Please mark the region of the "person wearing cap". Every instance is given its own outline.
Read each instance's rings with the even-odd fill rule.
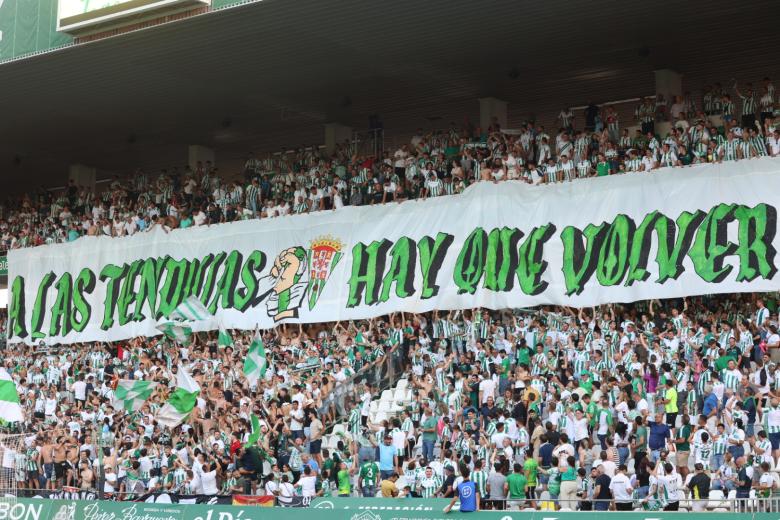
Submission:
[[[379,463],[380,477],[383,481],[389,478],[389,476],[395,472],[395,468],[398,467],[398,459],[396,447],[392,443],[392,437],[388,434],[386,434],[383,439],[383,443],[378,447],[379,455]]]

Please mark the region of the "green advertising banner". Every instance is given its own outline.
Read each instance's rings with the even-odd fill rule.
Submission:
[[[7,499],[0,500],[0,520],[311,520],[312,513],[316,514],[318,520],[538,520],[604,520],[605,513],[611,520],[685,520],[687,512],[616,512],[488,511],[472,513],[461,513],[457,511],[445,514],[440,506],[445,500],[418,501],[371,499],[366,500],[336,499],[322,499],[315,503],[322,505],[329,503],[334,507],[317,507],[316,513],[309,508],[271,508],[252,506],[243,507],[224,505],[192,505],[98,501],[78,501],[31,499]],[[741,514],[733,513],[707,513],[707,520],[775,520],[778,515],[766,513]],[[348,511],[338,505],[343,501],[357,505]],[[425,510],[423,502],[436,503],[434,510]],[[373,503],[382,505],[371,507]]]
[[[0,276],[7,276],[8,272],[8,261],[7,256],[0,256]]]
[[[384,498],[335,497],[319,497],[312,500],[309,507],[315,509],[353,510],[416,511],[414,512],[425,511],[440,512],[450,503],[450,499],[431,499],[409,498],[404,499]]]

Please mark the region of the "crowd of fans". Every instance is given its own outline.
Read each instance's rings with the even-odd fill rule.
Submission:
[[[201,333],[189,347],[162,338],[137,338],[126,342],[64,345],[52,349],[11,344],[2,350],[3,363],[15,380],[27,418],[25,424],[7,425],[25,433],[24,446],[16,456],[14,471],[18,489],[92,488],[104,480],[104,491],[126,500],[150,492],[275,495],[283,499],[320,496],[453,497],[464,478],[474,482],[481,498],[480,508],[559,507],[574,509],[676,509],[681,501],[695,497],[694,508],[704,508],[713,489],[739,498],[772,496],[780,484],[775,471],[780,448],[780,343],[776,293],[710,296],[609,306],[575,311],[565,307],[495,311],[481,310],[386,316],[360,323],[280,326],[263,334],[270,369],[254,388],[240,370],[253,333],[233,332],[233,347],[219,347],[214,335]],[[154,415],[174,387],[178,366],[184,366],[202,386],[197,406],[185,424],[171,431],[157,424]],[[387,376],[388,360],[398,367],[388,382],[406,379],[413,395],[403,409],[374,423],[370,403],[380,392],[378,367]],[[160,382],[157,390],[138,413],[112,408],[113,388],[120,377]],[[321,445],[325,434],[340,420],[346,428],[336,447]],[[261,439],[246,448],[251,413],[261,418]],[[99,451],[106,471],[100,481]]]
[[[426,133],[419,129],[409,143],[380,157],[355,154],[350,143],[342,143],[333,154],[328,154],[314,146],[261,159],[249,156],[242,175],[225,176],[211,163],[167,171],[153,177],[140,169],[126,179],[117,178],[100,194],[71,183],[57,194],[42,188],[36,193],[6,202],[0,214],[0,250],[72,241],[84,235],[127,236],[161,225],[170,228],[184,228],[246,219],[267,218],[341,208],[346,205],[369,205],[457,194],[476,181],[512,181],[543,184],[631,172],[648,172],[658,168],[780,155],[780,133],[775,125],[775,87],[765,78],[758,93],[750,84],[725,89],[718,85],[704,88],[699,106],[690,94],[666,102],[661,96],[638,103],[632,123],[641,127],[631,136],[613,107],[589,105],[578,120],[570,109],[563,109],[557,117],[561,127],[551,136],[544,127],[530,122],[517,129],[502,129],[497,123],[484,130],[470,125]],[[669,121],[672,125],[668,135],[656,135],[655,121]]]
[[[395,314],[361,322],[279,326],[262,334],[268,361],[267,375],[253,386],[241,372],[254,332],[232,330],[233,346],[220,346],[216,333],[196,333],[191,344],[181,344],[165,337],[47,347],[5,344],[6,317],[0,316],[1,361],[15,381],[27,419],[23,424],[3,424],[5,432],[21,432],[24,447],[1,463],[23,495],[71,486],[126,500],[149,493],[273,495],[288,500],[298,496],[456,497],[459,483],[474,482],[482,509],[539,507],[579,509],[677,509],[681,501],[693,499],[692,508],[701,510],[715,491],[740,497],[771,497],[780,485],[776,471],[780,449],[780,342],[776,294],[742,294],[641,302],[577,310],[564,307]],[[518,129],[464,127],[414,136],[409,144],[375,158],[352,154],[347,143],[326,157],[315,148],[262,160],[249,157],[240,180],[228,183],[212,164],[165,172],[153,179],[140,170],[98,194],[72,184],[56,196],[46,190],[5,204],[0,222],[0,250],[71,241],[85,235],[127,236],[159,226],[179,228],[456,194],[477,181],[541,184],[693,164],[780,155],[780,133],[774,125],[774,86],[766,79],[758,96],[750,86],[705,87],[699,107],[688,94],[667,104],[662,98],[641,100],[634,114],[642,129],[630,136],[611,107],[586,107],[581,124],[567,108],[559,113],[560,129],[553,138],[532,122]],[[170,431],[157,423],[154,416],[173,390],[181,366],[202,386],[196,407],[184,424]],[[113,398],[120,378],[160,383],[140,411],[118,409]],[[402,409],[375,416],[370,402],[402,378],[413,393]],[[261,438],[249,445],[251,414],[261,418]],[[336,445],[322,443],[335,424],[346,426]],[[672,122],[669,136],[656,136],[655,121]],[[730,91],[741,104],[738,119]]]

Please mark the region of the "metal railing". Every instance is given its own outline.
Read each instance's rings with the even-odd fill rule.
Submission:
[[[531,499],[527,498],[482,499],[482,510],[532,510],[551,511],[555,510],[566,511],[642,512],[661,511],[715,512],[754,513],[780,513],[780,493],[776,496],[748,498],[731,498],[725,497],[717,498],[697,499],[683,498],[676,502],[659,501],[652,498],[634,499],[627,501],[618,501],[611,499],[556,498],[548,497]]]

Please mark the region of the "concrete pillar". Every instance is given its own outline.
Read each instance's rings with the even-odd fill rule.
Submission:
[[[95,190],[96,180],[96,168],[90,167],[80,164],[69,165],[69,180],[74,182],[76,186],[85,187],[91,190]]]
[[[669,69],[654,70],[655,76],[655,89],[656,95],[661,94],[663,95],[669,108],[673,104],[674,96],[682,96],[683,92],[682,87],[682,75]]]
[[[328,123],[324,125],[324,142],[327,154],[332,154],[336,148],[337,143],[352,139],[352,128],[338,123]]]
[[[188,164],[191,170],[195,170],[199,160],[205,167],[206,161],[210,161],[214,166],[215,162],[215,154],[212,149],[199,145],[189,145],[188,150]]]
[[[484,133],[495,119],[502,128],[507,128],[507,102],[493,97],[487,97],[485,98],[479,98],[480,108],[480,127]]]

